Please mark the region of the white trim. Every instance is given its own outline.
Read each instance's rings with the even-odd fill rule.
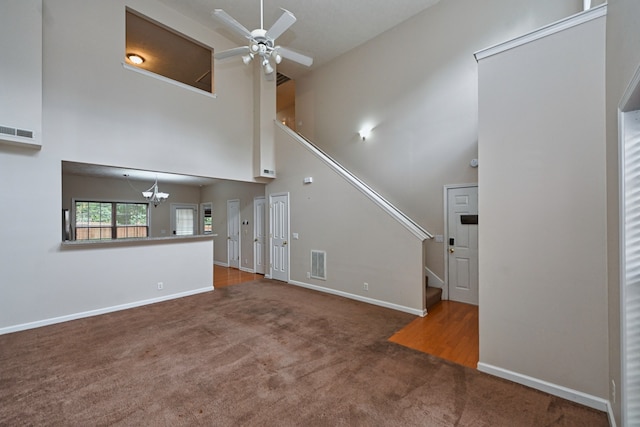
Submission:
[[[462,184],[447,184],[443,186],[443,196],[444,218],[444,229],[443,234],[444,238],[443,242],[444,262],[445,263],[444,267],[443,294],[442,299],[449,300],[449,267],[448,244],[449,237],[448,234],[448,189],[465,188],[473,187],[478,188],[478,183],[464,183]]]
[[[255,274],[255,270],[253,269],[240,266],[239,270],[245,272]]]
[[[214,99],[217,98],[217,95],[189,85],[183,83],[146,70],[136,67],[130,65],[126,63],[122,62],[123,68],[127,70],[133,71],[140,74],[177,86]]]
[[[477,368],[479,371],[511,381],[520,384],[524,385],[567,400],[584,405],[591,408],[605,412],[608,411],[609,402],[605,399],[555,384],[539,379],[484,363],[479,362]]]
[[[226,233],[227,239],[225,242],[226,246],[227,258],[227,266],[231,266],[231,255],[229,249],[230,234],[229,231],[230,222],[229,213],[229,205],[233,202],[237,202],[238,207],[237,218],[235,219],[238,223],[238,269],[240,269],[242,265],[242,248],[241,244],[242,238],[242,232],[241,225],[242,221],[241,216],[241,199],[228,199],[226,202],[226,210],[227,228]]]
[[[253,248],[253,266],[254,272],[258,270],[257,268],[258,264],[258,257],[256,249],[257,239],[257,229],[258,225],[256,215],[256,204],[261,201],[263,205],[263,221],[266,222],[267,218],[267,202],[265,196],[256,196],[253,200],[253,238],[254,240],[252,250]],[[267,224],[263,222],[262,227],[265,234],[265,240],[263,243],[264,247],[262,251],[262,262],[263,270],[261,274],[265,274],[267,269],[265,264],[266,260],[265,254],[266,256],[267,234]]]
[[[185,297],[207,292],[210,292],[214,290],[213,286],[208,286],[203,288],[183,292],[150,299],[133,302],[120,305],[87,311],[58,317],[6,327],[0,329],[0,335],[32,329],[84,318],[100,315],[123,310],[139,307],[156,303]]]
[[[627,354],[628,350],[627,335],[627,268],[626,259],[627,247],[626,224],[626,156],[627,126],[625,122],[628,113],[640,109],[640,65],[639,65],[624,92],[618,106],[618,155],[619,225],[619,297],[620,311],[619,315],[620,327],[620,371],[618,396],[620,400],[621,420],[623,426],[629,417],[628,372]]]
[[[215,261],[214,259],[214,265],[217,265],[223,267],[229,268],[229,267],[228,263],[226,263],[219,261]]]
[[[614,412],[612,407],[610,401],[606,401],[607,410],[606,410],[608,417],[610,427],[616,427],[617,425]]]
[[[335,172],[361,192],[400,223],[415,236],[423,241],[428,239],[432,239],[434,236],[421,226],[412,220],[396,207],[389,202],[368,186],[349,172],[342,166],[323,152],[288,127],[276,120],[274,124],[297,141],[324,162]]]
[[[528,33],[510,40],[481,50],[473,53],[477,61],[481,60],[517,47],[557,33],[601,17],[607,15],[607,3],[598,6],[571,16]]]
[[[3,134],[5,133],[0,134],[0,145],[5,145],[39,150],[43,147],[39,139],[36,139],[36,132],[34,132],[34,138],[30,138],[11,135]]]
[[[426,316],[427,312],[425,309],[416,309],[380,300],[365,297],[329,288],[314,285],[289,279],[288,283],[294,285],[313,290],[321,292],[335,295],[362,302],[387,308],[411,314],[422,317]]]

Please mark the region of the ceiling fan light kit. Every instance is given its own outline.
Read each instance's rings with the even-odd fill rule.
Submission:
[[[250,31],[228,14],[221,9],[215,9],[211,15],[233,32],[249,40],[249,45],[230,49],[214,54],[214,58],[223,59],[242,54],[242,60],[245,65],[249,64],[258,55],[265,75],[268,79],[273,76],[274,70],[270,60],[273,56],[275,64],[280,64],[283,58],[293,61],[306,66],[312,66],[313,58],[287,48],[275,45],[275,40],[297,21],[295,17],[289,10],[282,9],[283,13],[268,31],[264,29],[263,1],[261,0],[261,28]]]

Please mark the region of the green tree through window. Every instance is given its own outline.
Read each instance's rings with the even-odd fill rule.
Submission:
[[[76,240],[102,240],[148,237],[148,203],[131,203],[84,201],[76,201],[75,206],[75,230]]]

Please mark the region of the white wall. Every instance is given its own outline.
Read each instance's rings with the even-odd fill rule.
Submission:
[[[423,257],[423,243],[399,223],[369,199],[281,129],[275,128],[276,156],[278,160],[278,178],[267,186],[267,195],[288,192],[290,209],[290,235],[298,233],[299,239],[290,239],[290,280],[296,283],[421,315],[424,308],[424,291],[425,281]],[[307,272],[311,271],[311,249],[326,251],[327,269],[327,281],[307,278]],[[303,184],[303,178],[313,176],[313,184]],[[365,282],[369,284],[369,290],[365,291],[362,286]]]
[[[605,17],[589,22],[479,61],[479,157],[481,164],[479,179],[479,210],[482,214],[479,242],[480,264],[480,367],[488,371],[502,370],[512,373],[516,379],[528,376],[603,399],[608,395],[607,265],[604,77]]]
[[[444,234],[443,185],[477,182],[477,169],[469,168],[469,161],[477,156],[477,68],[473,52],[522,34],[580,11],[583,2],[575,0],[544,0],[532,2],[525,0],[448,0],[440,2],[418,15],[296,82],[296,106],[297,130],[319,145],[325,151],[377,190],[386,198],[432,233]],[[444,247],[432,240],[427,245],[427,266],[440,277],[444,279]],[[365,123],[375,126],[371,136],[365,143],[356,134]]]
[[[42,149],[38,152],[0,145],[0,193],[3,197],[0,220],[6,226],[0,227],[0,329],[47,319],[202,289],[212,285],[211,241],[133,247],[116,245],[105,248],[61,250],[61,160],[252,181],[252,127],[238,125],[237,117],[247,117],[250,123],[253,104],[251,71],[224,64],[215,68],[216,98],[175,86],[123,68],[125,37],[125,5],[215,48],[226,49],[234,45],[213,31],[175,13],[153,0],[120,0],[93,2],[81,0],[44,0],[43,5],[43,116]],[[7,27],[0,27],[0,38],[21,42]],[[164,292],[157,292],[156,281],[165,281]]]
[[[607,151],[606,155],[607,163],[608,251],[608,272],[609,284],[608,288],[609,328],[609,378],[617,383],[618,389],[617,393],[620,397],[621,372],[620,335],[620,312],[619,239],[618,156],[618,107],[626,88],[640,64],[640,28],[637,24],[640,13],[640,3],[635,0],[619,0],[609,2],[607,21],[606,85],[607,99]],[[610,393],[610,399],[618,425],[622,425],[620,399],[614,399]]]

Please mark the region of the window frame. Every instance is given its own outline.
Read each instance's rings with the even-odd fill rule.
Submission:
[[[144,239],[149,238],[151,209],[148,202],[115,200],[100,200],[80,198],[72,200],[71,216],[72,236],[74,241],[90,242],[100,241],[125,240]],[[109,226],[94,226],[78,227],[77,208],[77,203],[92,203],[107,204],[111,205],[111,216]],[[117,211],[118,205],[145,205],[146,221],[146,225],[118,225],[117,216]],[[110,238],[84,238],[78,239],[78,229],[95,229],[97,228],[110,230]],[[133,227],[144,227],[146,236],[118,237],[118,230],[124,228]]]

